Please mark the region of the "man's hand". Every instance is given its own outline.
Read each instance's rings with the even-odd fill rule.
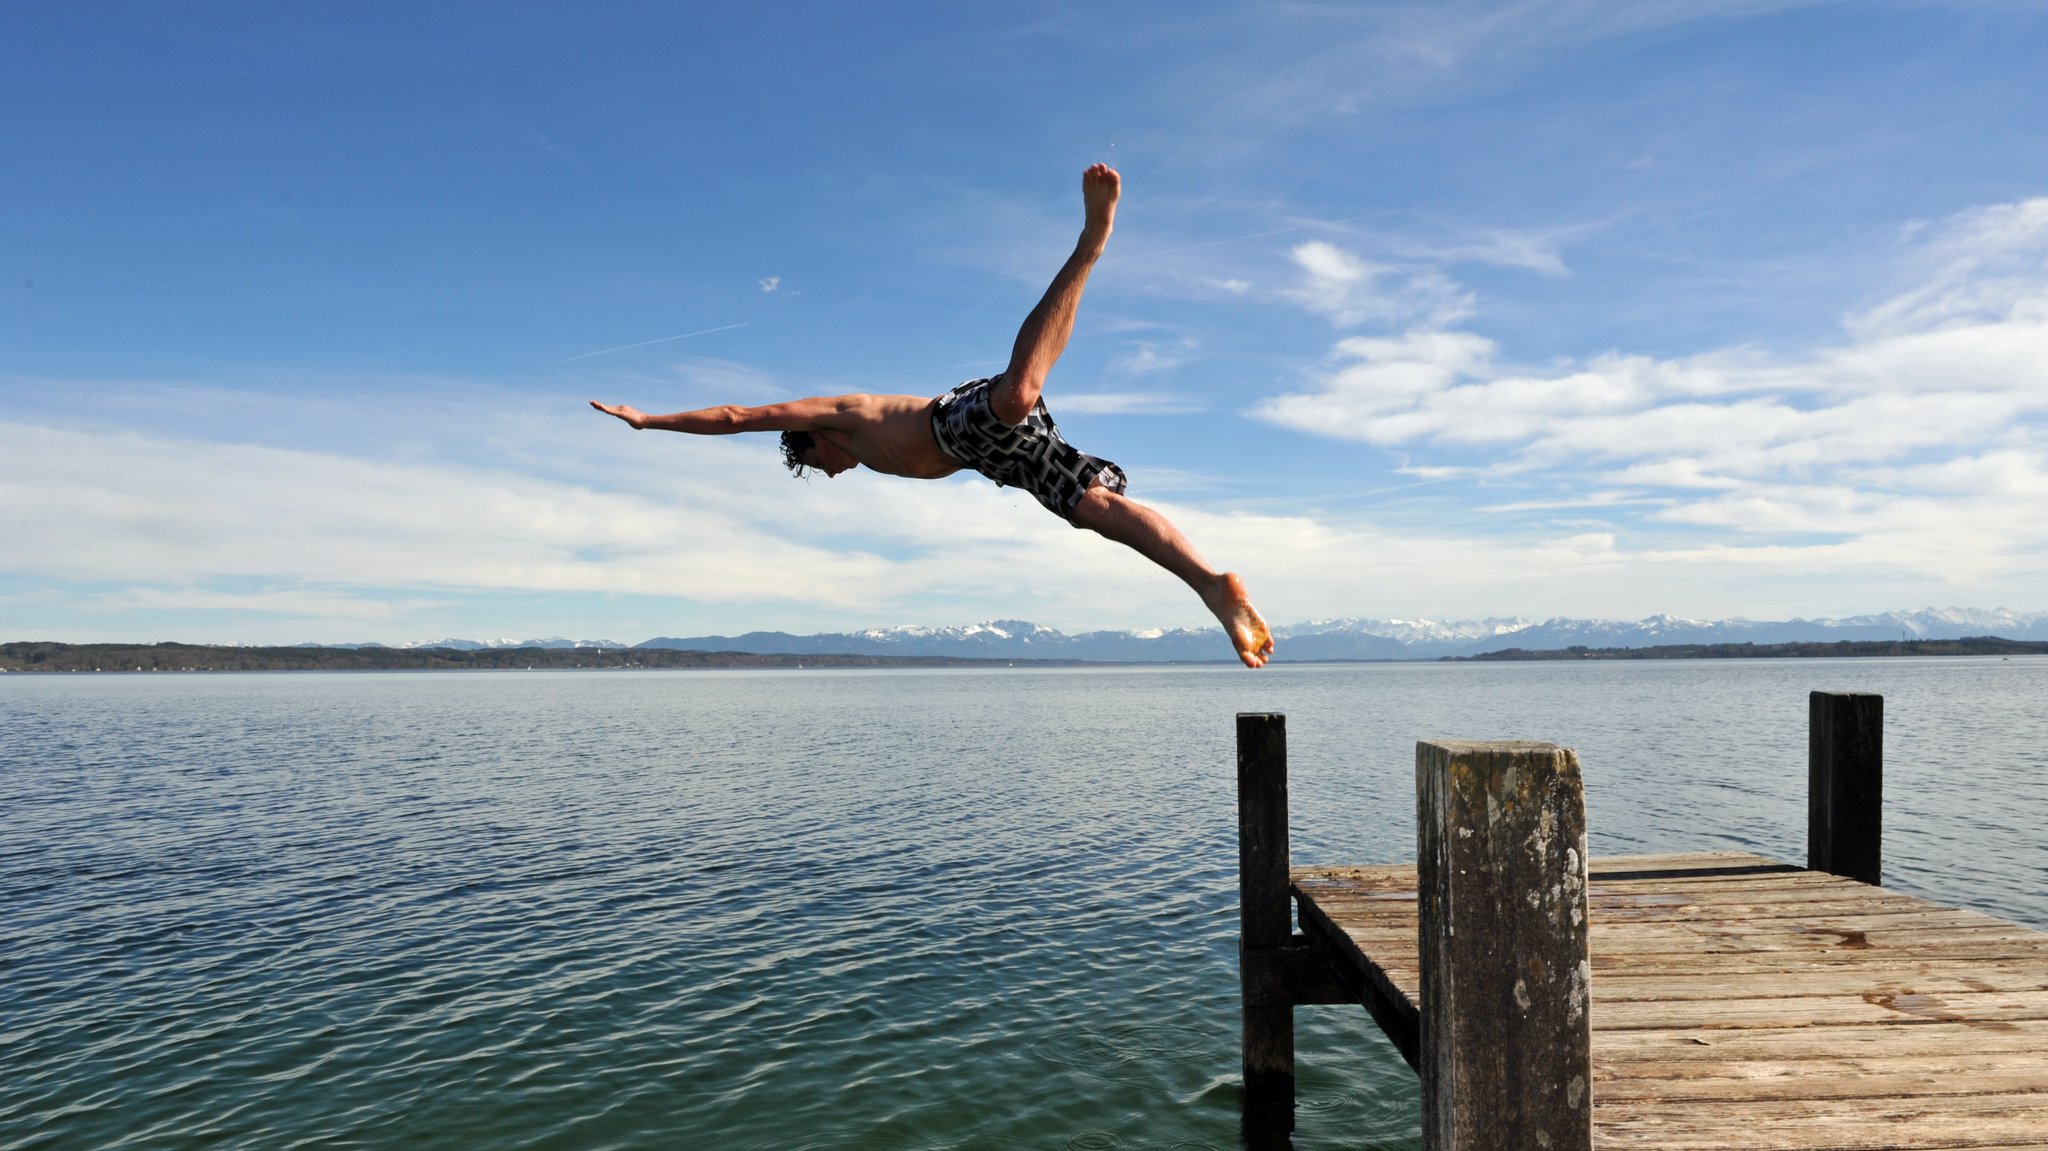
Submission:
[[[597,410],[620,419],[637,430],[645,428],[648,416],[634,408],[624,405],[607,405],[591,400],[590,405]]]

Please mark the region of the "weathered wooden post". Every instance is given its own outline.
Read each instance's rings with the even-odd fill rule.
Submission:
[[[1808,868],[1877,886],[1881,877],[1883,696],[1869,693],[1832,693],[1816,691],[1810,694]]]
[[[1284,995],[1275,995],[1262,977],[1268,972],[1260,959],[1290,944],[1293,929],[1290,897],[1285,722],[1284,714],[1241,713],[1237,716],[1241,934],[1240,968],[1243,1008],[1244,1123],[1249,1133],[1287,1133],[1295,1124],[1293,1007]]]
[[[1591,1144],[1589,985],[1584,801],[1576,753],[1545,743],[1423,742],[1417,746],[1419,924],[1421,971],[1421,1080],[1424,1151],[1589,1151]]]

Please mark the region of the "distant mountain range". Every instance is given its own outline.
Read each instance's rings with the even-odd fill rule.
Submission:
[[[1555,618],[1538,622],[1517,618],[1460,621],[1344,619],[1310,621],[1275,628],[1279,658],[1289,662],[1328,660],[1411,660],[1474,655],[1513,648],[1536,651],[1575,647],[1625,648],[1680,644],[1765,644],[1991,637],[2019,640],[2048,640],[2048,613],[1954,608],[1823,619],[1703,621],[1661,614],[1633,621]],[[846,633],[751,632],[735,636],[658,637],[631,647],[682,651],[1140,662],[1219,662],[1231,659],[1216,628],[1095,631],[1071,635],[1026,621],[998,620],[957,627],[889,627]],[[470,651],[509,649],[625,649],[621,642],[552,638],[540,640],[441,640],[398,647]],[[378,644],[302,645],[368,649]]]

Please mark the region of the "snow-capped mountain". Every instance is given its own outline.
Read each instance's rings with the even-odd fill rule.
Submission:
[[[1217,629],[1195,629],[1103,631],[1072,635],[1026,621],[998,620],[953,627],[902,626],[865,629],[859,632],[798,635],[781,632],[751,632],[736,636],[660,637],[635,646],[643,648],[743,652],[763,654],[824,654],[947,656],[971,658],[1127,661],[1175,661],[1216,659]]]
[[[1637,620],[1487,618],[1475,620],[1345,618],[1306,621],[1274,628],[1279,657],[1284,661],[1434,659],[1518,648],[1537,651],[1574,647],[1623,648],[1678,644],[1784,643],[1982,637],[2048,641],[2048,612],[2021,613],[2002,609],[1930,609],[1848,617],[1760,621],[1739,618],[1711,621],[1660,614]],[[951,627],[907,626],[869,628],[854,632],[799,635],[783,632],[655,638],[633,646],[639,648],[779,654],[887,655],[1136,662],[1227,662],[1231,658],[1215,628],[1108,630],[1069,634],[1027,621],[1004,619]],[[624,649],[627,645],[608,640],[553,639],[446,639],[395,646],[469,651],[501,649]],[[304,646],[377,647],[377,643]]]
[[[2048,639],[2048,613],[2017,613],[2001,609],[1928,609],[1839,618],[1758,621],[1739,618],[1711,621],[1660,614],[1633,621],[1557,618],[1537,622],[1515,619],[1443,622],[1426,621],[1332,620],[1278,630],[1291,659],[1342,658],[1380,658],[1376,655],[1344,655],[1345,650],[1380,649],[1384,640],[1396,641],[1405,653],[1391,658],[1431,658],[1508,649],[1556,650],[1575,646],[1625,648],[1680,644],[1776,643],[1914,639],[1947,639],[1992,635],[2010,639]]]
[[[1275,628],[1280,658],[1288,661],[1441,658],[1514,648],[1548,650],[1572,647],[1640,647],[1671,644],[1826,642],[1847,640],[1944,639],[1991,635],[2012,639],[2048,639],[2048,612],[2017,613],[2001,609],[1931,609],[1831,619],[1704,621],[1663,614],[1632,621],[1556,618],[1538,622],[1515,618],[1448,621],[1359,618],[1309,621]],[[661,637],[638,647],[777,653],[885,654],[1122,661],[1226,661],[1216,629],[1126,630],[1068,634],[1022,620],[997,620],[957,627],[894,627],[798,636],[781,632],[753,632],[735,636]]]
[[[530,639],[524,640],[507,638],[476,640],[450,638],[418,643],[405,643],[397,646],[407,649],[441,649],[467,651],[530,648],[555,650],[570,649],[624,649],[629,645],[609,640],[570,640],[559,636],[545,639]]]

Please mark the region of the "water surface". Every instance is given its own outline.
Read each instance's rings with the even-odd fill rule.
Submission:
[[[1413,855],[1413,743],[1419,738],[1538,738],[1578,748],[1585,768],[1594,853],[1736,848],[1804,860],[1806,692],[1820,688],[1887,695],[1886,881],[2048,929],[2048,660],[1990,659],[1292,667],[790,672],[591,672],[5,677],[0,697],[0,1148],[130,1148],[1229,1148],[1237,1145],[1233,713],[1289,714],[1296,862],[1396,861]],[[1356,1008],[1300,1010],[1301,1148],[1417,1145],[1415,1077]]]

